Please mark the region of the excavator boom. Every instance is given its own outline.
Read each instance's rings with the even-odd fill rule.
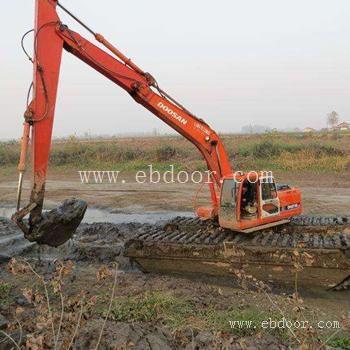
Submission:
[[[57,236],[59,231],[66,233],[62,239],[56,239],[54,244],[62,243],[72,235],[67,232],[67,226],[58,225],[59,217],[55,215],[44,218],[42,214],[46,178],[51,142],[62,53],[63,49],[69,52],[112,81],[129,93],[135,101],[143,106],[195,145],[205,160],[212,177],[212,181],[209,185],[211,195],[212,205],[209,216],[214,217],[218,211],[218,199],[223,177],[232,174],[232,169],[225,149],[219,137],[203,120],[196,117],[161,89],[152,75],[143,71],[101,35],[96,33],[71,13],[56,0],[36,0],[36,17],[34,35],[34,52],[33,67],[34,71],[33,86],[33,98],[25,113],[25,118],[21,157],[19,168],[20,177],[19,181],[17,213],[12,218],[23,230],[27,238],[42,243],[50,244],[49,240],[45,239],[45,230],[51,232],[49,236]],[[20,210],[20,196],[30,131],[32,142],[33,183],[30,202],[27,206]],[[63,24],[57,14],[57,7],[60,7],[92,33],[97,41],[110,51],[112,55],[103,50]],[[60,208],[61,218],[66,211],[70,213],[69,217],[76,223],[71,229],[75,229],[83,217],[86,209],[86,203],[70,201]],[[29,213],[29,227],[24,224],[23,219]]]

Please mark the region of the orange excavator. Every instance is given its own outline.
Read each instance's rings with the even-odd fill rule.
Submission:
[[[197,208],[197,218],[176,217],[165,224],[145,225],[136,230],[131,230],[123,249],[123,255],[135,262],[145,271],[202,275],[225,276],[225,281],[229,281],[233,271],[239,271],[238,276],[246,274],[256,280],[286,282],[295,285],[295,270],[298,266],[298,282],[310,286],[320,285],[327,288],[344,289],[350,287],[350,216],[312,216],[300,215],[302,208],[300,190],[284,185],[276,185],[271,172],[255,172],[243,173],[233,170],[222,142],[217,134],[201,119],[194,115],[159,87],[154,77],[140,68],[101,35],[96,33],[67,9],[57,0],[36,0],[36,16],[34,32],[34,58],[30,57],[25,48],[22,41],[22,47],[33,64],[34,72],[32,101],[27,103],[19,167],[17,210],[12,218],[21,229],[28,240],[55,247],[62,245],[74,235],[85,214],[88,205],[83,200],[69,199],[57,208],[50,211],[43,211],[46,178],[50,150],[61,59],[63,48],[81,60],[129,93],[131,97],[195,145],[202,155],[210,172],[209,188],[211,196],[211,206]],[[27,154],[30,139],[33,170],[33,182],[29,204],[21,208],[21,192]],[[56,11],[59,7],[93,35],[96,40],[111,53],[106,52],[63,24]],[[79,235],[75,235],[73,242],[79,244]],[[104,239],[100,249],[106,249]],[[97,237],[94,246],[100,244]]]
[[[211,206],[198,208],[197,212],[198,218],[216,220],[222,228],[238,232],[248,233],[287,223],[292,217],[300,214],[302,209],[300,190],[286,186],[277,187],[271,172],[252,172],[246,173],[234,172],[223,144],[216,132],[204,121],[193,114],[160,88],[155,78],[140,68],[101,35],[96,33],[67,9],[58,0],[36,0],[36,13],[34,35],[34,57],[27,56],[32,61],[34,70],[33,91],[33,99],[27,106],[24,116],[25,120],[19,167],[19,178],[17,204],[17,212],[13,215],[13,219],[23,231],[27,239],[43,244],[55,246],[61,245],[71,237],[83,218],[87,206],[84,201],[68,200],[60,207],[49,212],[43,212],[43,205],[54,118],[62,51],[64,49],[81,60],[129,93],[132,98],[195,145],[203,157],[210,172],[211,179],[209,186],[211,197]],[[29,204],[21,208],[21,192],[28,146],[30,137],[32,150],[33,182]],[[63,24],[56,11],[58,7],[69,15],[93,35],[96,40],[110,52],[103,50]],[[29,214],[28,222],[23,219]]]

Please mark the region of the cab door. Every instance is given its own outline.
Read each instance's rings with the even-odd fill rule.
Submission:
[[[232,229],[237,227],[237,204],[238,188],[239,184],[233,179],[224,179],[222,187],[220,200],[219,219],[219,223],[221,227],[228,228]]]
[[[273,177],[266,177],[264,178],[260,178],[260,201],[261,217],[264,218],[280,215],[280,201],[278,197],[277,190]]]

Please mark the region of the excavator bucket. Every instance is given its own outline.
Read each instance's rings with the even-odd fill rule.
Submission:
[[[72,237],[83,218],[87,208],[87,204],[85,201],[76,199],[67,199],[59,207],[47,212],[43,212],[39,220],[37,220],[34,224],[30,218],[29,223],[29,227],[25,233],[25,238],[32,242],[36,242],[41,245],[45,244],[53,247],[57,247],[63,244]],[[24,224],[22,221],[14,220],[23,229]]]

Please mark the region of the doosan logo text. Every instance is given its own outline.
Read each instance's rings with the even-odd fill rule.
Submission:
[[[162,109],[162,110],[166,112],[175,119],[177,120],[184,125],[188,124],[187,123],[187,120],[175,112],[167,106],[162,103],[163,102],[159,102],[157,106]]]

